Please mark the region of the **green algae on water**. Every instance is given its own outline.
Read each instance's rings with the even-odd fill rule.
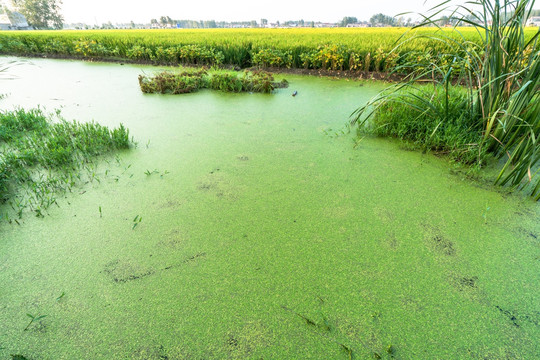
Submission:
[[[353,109],[383,88],[380,84],[296,76],[289,78],[299,96],[278,92],[272,96],[203,91],[182,96],[144,96],[133,81],[141,67],[67,61],[34,60],[41,68],[17,67],[18,79],[5,86],[12,95],[2,101],[31,108],[36,101],[52,108],[62,104],[64,114],[87,122],[93,118],[112,128],[122,121],[136,139],[152,145],[117,154],[125,175],[85,188],[86,194],[66,194],[70,206],[53,207],[46,218],[29,218],[22,227],[0,224],[0,325],[0,358],[22,353],[30,359],[75,358],[182,359],[310,358],[315,359],[371,359],[376,352],[381,358],[516,359],[539,359],[539,263],[540,206],[524,196],[507,194],[450,173],[447,162],[431,155],[402,150],[399,143],[366,136],[354,149],[354,134],[325,135],[324,129],[342,129]],[[30,319],[25,314],[47,314],[40,324],[22,332]],[[144,174],[155,169],[170,172],[165,177]],[[313,326],[284,307],[302,315],[321,326]],[[136,214],[144,220],[132,231]],[[57,87],[43,86],[53,79],[58,79]],[[32,89],[28,96],[18,89]]]

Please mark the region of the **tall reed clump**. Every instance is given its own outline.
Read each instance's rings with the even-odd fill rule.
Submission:
[[[60,193],[69,191],[85,179],[91,181],[94,176],[95,157],[112,151],[129,148],[132,143],[129,137],[129,131],[122,125],[113,130],[95,123],[86,123],[70,122],[61,118],[53,120],[52,116],[46,114],[40,109],[26,110],[20,109],[0,112],[0,205],[8,203],[19,219],[26,210],[33,211],[36,216],[43,216],[46,209],[56,202],[56,197]],[[0,214],[0,220],[4,218],[10,220],[9,214]]]
[[[495,180],[495,184],[508,185],[515,188],[530,188],[531,194],[536,200],[540,200],[540,176],[539,172],[540,148],[540,53],[538,43],[540,29],[526,42],[524,25],[534,6],[535,0],[496,1],[478,0],[452,8],[446,7],[447,1],[433,8],[434,14],[424,17],[424,21],[418,27],[438,24],[438,16],[451,10],[451,17],[459,24],[468,24],[474,27],[482,39],[481,43],[469,41],[464,37],[449,36],[443,29],[429,36],[430,40],[441,42],[448,51],[437,54],[429,64],[423,63],[420,67],[415,61],[408,61],[397,67],[407,67],[411,75],[405,82],[393,86],[378,95],[367,104],[354,112],[352,122],[371,129],[375,132],[415,141],[423,138],[422,147],[438,150],[441,145],[433,144],[433,139],[452,126],[456,136],[450,136],[443,147],[458,153],[466,153],[465,162],[473,162],[480,166],[484,165],[487,157],[492,156],[506,161]],[[418,81],[429,81],[434,85],[432,90],[418,86]],[[411,37],[399,42],[395,49],[416,38]],[[424,128],[418,131],[419,122]],[[460,119],[456,124],[456,116]]]

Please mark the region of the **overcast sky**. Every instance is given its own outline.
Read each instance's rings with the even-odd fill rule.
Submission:
[[[360,20],[367,20],[376,13],[383,13],[389,15],[395,15],[406,11],[421,12],[442,1],[424,0],[325,0],[270,0],[264,1],[246,0],[111,0],[63,0],[63,14],[67,23],[80,22],[91,24],[109,22],[128,22],[132,20],[138,23],[147,23],[153,18],[159,19],[160,16],[169,16],[174,19],[240,21],[259,20],[264,17],[270,21],[300,20],[298,19],[328,22],[336,22],[347,16],[356,17]]]

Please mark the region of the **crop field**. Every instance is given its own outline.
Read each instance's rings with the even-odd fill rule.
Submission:
[[[429,64],[436,56],[447,52],[447,46],[431,37],[440,30],[434,28],[411,31],[405,28],[330,28],[320,29],[304,28],[300,29],[274,29],[140,30],[48,31],[0,32],[0,54],[26,56],[49,56],[108,60],[124,60],[160,64],[232,65],[244,68],[253,66],[285,68],[366,71],[385,71],[412,60],[420,64]],[[473,28],[444,29],[445,35],[463,41],[474,43],[480,40],[480,34]],[[396,49],[397,41],[403,36],[411,39]],[[536,30],[531,28],[526,31],[526,37],[532,37]]]

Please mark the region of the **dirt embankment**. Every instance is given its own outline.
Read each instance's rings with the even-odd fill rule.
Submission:
[[[325,77],[346,78],[362,80],[374,80],[396,82],[403,80],[406,76],[402,74],[396,74],[381,72],[369,72],[354,70],[334,70],[316,69],[265,67],[256,67],[242,68],[232,65],[224,65],[220,67],[227,70],[243,71],[241,70],[262,70],[277,74],[291,74],[317,76]],[[201,67],[206,65],[194,64],[160,63],[149,60],[102,57],[88,57],[72,56],[61,54],[12,54],[6,53],[1,56],[13,56],[31,58],[61,59],[87,61],[90,62],[100,62],[117,63],[121,65],[128,64],[140,64],[158,66],[168,66]]]
[[[344,78],[370,80],[376,80],[394,82],[402,81],[406,76],[406,75],[381,72],[367,72],[363,71],[341,70],[308,69],[286,68],[267,67],[261,69],[263,70],[274,73],[319,76],[340,78]],[[256,70],[261,68],[253,67],[248,70]]]

